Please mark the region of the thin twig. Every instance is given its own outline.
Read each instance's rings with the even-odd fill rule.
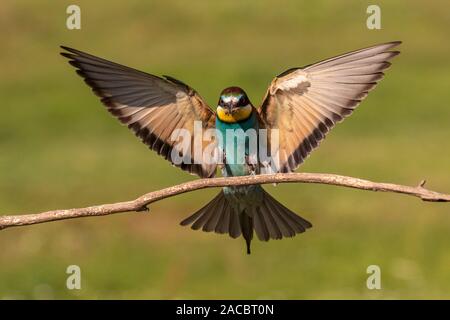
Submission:
[[[278,174],[251,176],[247,176],[224,178],[200,179],[173,186],[160,190],[148,193],[134,200],[110,204],[106,204],[82,208],[74,208],[70,209],[49,211],[36,214],[32,214],[5,216],[0,216],[0,230],[8,227],[21,226],[41,223],[66,219],[95,216],[102,216],[116,213],[148,210],[147,206],[152,203],[160,200],[180,194],[206,188],[230,186],[237,186],[257,184],[280,183],[306,183],[327,184],[365,190],[400,193],[417,197],[424,201],[443,202],[450,202],[450,195],[429,190],[423,187],[426,181],[422,180],[416,187],[385,183],[379,183],[351,177],[332,174],[318,173],[287,173],[285,174]]]

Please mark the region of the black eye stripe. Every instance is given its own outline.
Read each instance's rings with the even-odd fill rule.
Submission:
[[[227,103],[224,101],[222,97],[220,97],[218,104],[219,106],[224,107],[229,106],[227,105],[241,106],[245,106],[249,104],[250,103],[248,97],[244,95],[240,95],[239,99],[237,101],[235,100],[231,100]]]

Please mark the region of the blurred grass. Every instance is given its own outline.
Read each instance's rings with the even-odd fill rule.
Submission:
[[[449,191],[450,79],[449,7],[447,1],[379,1],[382,11],[382,30],[370,31],[365,27],[367,1],[195,1],[129,1],[125,4],[103,1],[77,1],[82,11],[82,31],[69,31],[65,27],[67,1],[6,1],[0,6],[0,56],[2,112],[0,120],[0,206],[2,214],[25,213],[123,200],[194,178],[174,168],[151,152],[106,112],[96,98],[58,54],[60,43],[156,74],[169,74],[193,86],[214,106],[222,88],[233,84],[244,87],[254,103],[258,104],[273,76],[290,67],[304,65],[347,51],[385,41],[403,39],[402,52],[381,84],[345,124],[338,125],[302,167],[301,171],[330,172],[413,185],[425,177],[431,189]],[[293,239],[263,243],[255,241],[252,256],[244,255],[243,241],[181,228],[177,223],[212,197],[218,190],[205,190],[169,199],[153,205],[150,214],[128,214],[61,222],[0,231],[0,298],[402,298],[450,298],[450,219],[448,205],[422,202],[405,196],[349,190],[324,186],[295,184],[267,188],[278,199],[313,222],[312,230]],[[383,290],[374,292],[365,288],[366,269],[371,263],[381,266]],[[65,288],[66,266],[78,264],[82,271],[82,291],[70,291]]]

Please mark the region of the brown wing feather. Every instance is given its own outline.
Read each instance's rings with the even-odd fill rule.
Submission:
[[[213,128],[215,124],[215,115],[195,90],[180,81],[168,76],[163,78],[152,75],[67,47],[61,47],[67,51],[60,54],[69,59],[69,63],[77,68],[77,72],[101,99],[102,103],[107,107],[108,111],[129,127],[140,139],[152,149],[173,163],[170,156],[172,151],[178,143],[170,138],[175,129],[187,129],[192,136],[190,158],[192,163],[175,164],[182,169],[203,177],[211,177],[215,175],[216,169],[216,164],[195,164],[193,152],[193,135],[194,121],[202,121],[203,128]],[[204,143],[203,148],[208,144]]]
[[[390,66],[389,60],[398,54],[398,51],[388,51],[402,42],[390,42],[351,52],[310,65],[303,68],[292,68],[282,73],[274,79],[268,89],[259,112],[265,127],[269,129],[279,129],[279,157],[280,163],[279,172],[287,172],[294,171],[320,142],[331,128],[350,114],[376,85],[383,76],[383,71]]]

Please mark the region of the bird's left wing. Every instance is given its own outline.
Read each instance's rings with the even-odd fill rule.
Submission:
[[[180,81],[167,76],[162,78],[143,72],[67,47],[61,47],[67,51],[60,54],[69,59],[69,63],[77,68],[77,72],[100,98],[108,111],[129,127],[148,146],[180,168],[203,177],[211,177],[215,175],[217,164],[210,162],[194,161],[194,121],[200,121],[203,129],[213,128],[215,123],[215,115],[202,98],[198,95],[196,91]],[[178,137],[172,135],[175,129],[186,129],[191,138],[189,149],[181,147]],[[179,154],[179,158],[190,159],[190,161],[173,161],[171,155],[173,148]],[[208,144],[201,140],[202,151]]]
[[[332,127],[351,113],[384,76],[383,71],[391,65],[388,61],[400,52],[390,50],[401,42],[390,42],[351,52],[313,64],[303,68],[296,68],[287,70],[275,78],[269,87],[259,112],[264,126],[269,130],[278,129],[279,142],[277,148],[270,147],[274,152],[278,152],[279,165],[277,171],[282,172],[294,171],[325,136]]]

